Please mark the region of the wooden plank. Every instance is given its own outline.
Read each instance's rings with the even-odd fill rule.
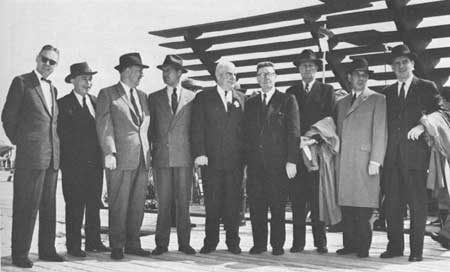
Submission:
[[[246,41],[258,39],[276,37],[285,35],[296,34],[300,33],[309,32],[311,27],[307,25],[303,24],[297,24],[295,25],[287,26],[275,28],[271,28],[262,30],[251,31],[239,33],[213,37],[200,39],[196,39],[194,42],[203,45],[210,45]],[[190,48],[190,43],[185,41],[179,41],[177,42],[173,42],[161,43],[160,46],[173,49],[177,49]],[[318,22],[317,26],[323,26],[325,22]]]
[[[227,20],[210,23],[194,25],[162,30],[150,31],[149,34],[167,38],[170,38],[179,36],[183,36],[189,31],[195,30],[201,33],[227,30],[255,26],[264,24],[273,23],[304,18],[306,16],[311,16],[311,14],[317,15],[340,12],[342,11],[353,10],[369,7],[371,2],[374,2],[378,0],[361,0],[356,3],[351,0],[340,0],[339,3],[332,5],[328,5],[324,4],[301,8],[270,13],[231,20]]]

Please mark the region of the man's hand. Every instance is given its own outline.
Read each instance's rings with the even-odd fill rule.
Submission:
[[[105,156],[105,168],[111,170],[117,169],[116,168],[116,158],[114,154],[109,154]]]
[[[297,172],[297,169],[296,164],[289,162],[287,162],[286,165],[286,172],[289,179],[291,179],[295,177]]]
[[[425,130],[423,125],[421,123],[413,128],[408,132],[407,137],[410,140],[418,140],[420,136],[424,131]]]
[[[379,173],[379,171],[380,165],[377,163],[371,161],[369,162],[368,171],[369,175],[378,175]]]
[[[314,139],[308,137],[302,136],[301,135],[300,148],[301,149],[306,146],[311,146],[309,145],[317,144],[317,141]]]
[[[200,156],[199,156],[195,158],[194,163],[196,167],[201,166],[209,165],[208,164],[208,157],[204,155]]]

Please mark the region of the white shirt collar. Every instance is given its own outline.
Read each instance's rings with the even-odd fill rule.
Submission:
[[[405,83],[405,97],[406,97],[411,84],[414,76],[412,74],[406,81],[402,82],[398,81],[397,92],[398,90],[398,95],[400,94],[400,90],[403,83]]]
[[[306,82],[302,80],[303,88],[305,91],[306,89],[306,84],[308,84],[309,90],[308,88],[308,92],[310,92],[315,82],[315,79],[313,79],[310,83],[306,83]]]
[[[122,86],[123,87],[129,101],[131,102],[131,96],[130,89],[134,89],[133,96],[136,102],[137,106],[139,112],[136,114],[141,115],[142,111],[140,103],[140,101],[139,97],[137,93],[137,89],[136,88],[132,88],[127,85],[121,81],[119,81]],[[134,112],[134,109],[133,110]]]
[[[355,93],[357,98],[358,97],[365,91],[363,90],[359,92],[357,92],[352,89],[351,93],[352,97]]]
[[[269,104],[270,101],[275,92],[275,88],[272,88],[271,90],[266,93],[264,93],[265,92],[261,91],[261,99],[264,100],[264,94],[267,94],[266,95],[266,104]]]
[[[44,77],[35,69],[33,71],[37,77],[39,82],[40,82],[41,86],[43,84],[41,84],[43,80],[40,79]],[[48,78],[47,80],[49,80]]]
[[[217,86],[217,90],[221,98],[223,103],[226,110],[227,111],[228,111],[227,104],[227,102],[232,102],[232,91],[227,91],[227,93],[225,93],[225,90],[218,85]]]
[[[91,100],[88,94],[85,95],[86,99],[86,104],[91,115],[95,117],[95,111],[91,102]],[[72,92],[74,93],[81,107],[83,107],[83,96],[79,94],[74,90]]]
[[[168,99],[169,99],[169,105],[171,105],[172,99],[173,87],[167,85],[166,87]],[[180,84],[176,86],[177,91],[176,93],[177,97],[177,101],[179,101],[181,96],[182,88]]]

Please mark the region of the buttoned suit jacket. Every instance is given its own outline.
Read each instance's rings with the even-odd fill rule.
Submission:
[[[205,154],[208,158],[208,168],[227,170],[238,169],[242,168],[243,162],[243,125],[244,111],[245,95],[237,91],[233,91],[232,95],[233,99],[231,107],[227,112],[216,87],[197,93],[193,103],[190,133],[191,135],[191,150],[194,158]]]
[[[95,117],[92,116],[94,124],[92,128],[88,126],[88,122],[85,120],[86,116],[84,116],[83,109],[73,91],[58,100],[59,113],[58,120],[58,134],[60,138],[61,150],[61,170],[72,170],[76,171],[81,167],[86,167],[88,163],[92,166],[102,167],[102,154],[97,133],[95,126]],[[95,111],[96,105],[96,97],[87,93],[87,99],[90,99],[91,103]]]
[[[55,170],[59,169],[60,152],[59,139],[57,133],[57,125],[58,107],[56,102],[57,90],[51,83],[50,87],[52,98],[52,109],[49,109],[45,101],[44,95],[39,80],[34,72],[33,72],[18,76],[14,78],[10,87],[2,113],[2,117],[3,127],[8,138],[17,147],[15,164],[16,168],[29,169],[46,169],[50,167]]]
[[[282,93],[276,89],[269,103],[266,116],[263,116],[262,109],[263,103],[260,94],[252,96],[246,101],[245,118],[245,143],[246,163],[249,168],[254,168],[260,165],[264,165],[264,168],[277,170],[284,169],[287,162],[296,163],[298,159],[298,151],[300,140],[300,130],[299,109],[294,96]]]
[[[149,141],[151,146],[152,162],[152,167],[188,167],[193,165],[193,159],[191,153],[189,127],[190,129],[192,106],[192,102],[195,96],[193,92],[186,89],[181,89],[178,107],[175,114],[173,114],[167,93],[167,88],[165,88],[149,95],[148,102],[151,119],[149,130]]]
[[[142,91],[136,89],[142,111],[141,116],[142,121],[139,126],[133,122],[132,115],[133,107],[120,82],[112,86],[102,89],[98,95],[96,111],[96,127],[100,143],[104,156],[115,153],[118,170],[132,170],[138,168],[140,161],[140,152],[144,156],[145,166],[148,170],[150,163],[149,145],[147,136],[150,119],[146,94]]]
[[[423,114],[428,114],[437,110],[441,107],[441,99],[436,86],[433,82],[415,77],[414,77],[408,90],[404,110],[400,108],[398,93],[398,83],[392,84],[382,91],[386,95],[387,111],[388,133],[388,141],[385,159],[384,163],[384,167],[389,168],[399,167],[417,170],[424,170],[428,169],[430,156],[430,149],[426,142],[423,133],[417,141],[407,140],[407,133],[414,127],[419,124],[419,121]],[[397,164],[401,162],[402,165]]]

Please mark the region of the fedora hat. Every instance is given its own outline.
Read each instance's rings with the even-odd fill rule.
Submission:
[[[411,60],[415,60],[417,56],[416,54],[411,51],[407,45],[401,44],[392,48],[388,59],[389,63],[392,63],[393,60],[398,57],[405,56],[411,59]]]
[[[165,57],[163,64],[157,66],[158,69],[162,70],[163,67],[171,65],[176,68],[182,70],[182,73],[186,73],[188,72],[183,66],[183,62],[182,58],[177,55],[170,55],[170,54]]]
[[[75,76],[84,75],[93,75],[97,73],[97,71],[92,71],[87,62],[83,62],[79,63],[76,63],[71,65],[70,68],[70,74],[65,77],[65,81],[66,83],[70,83],[71,79],[77,77]]]
[[[316,54],[311,50],[309,49],[304,49],[300,54],[293,62],[294,65],[298,67],[301,64],[305,62],[314,62],[317,66],[321,66],[322,65],[322,61],[321,60],[317,58]]]
[[[128,53],[121,56],[120,57],[119,61],[119,65],[115,66],[114,68],[120,72],[125,68],[132,66],[139,66],[143,68],[149,68],[149,66],[143,64],[139,53],[135,52],[136,53]]]
[[[369,70],[369,66],[368,62],[365,58],[361,57],[359,58],[357,58],[353,59],[352,63],[349,64],[349,68],[347,71],[347,73],[351,73],[354,71],[362,71],[366,72],[370,75],[374,73],[373,72],[372,70]]]

